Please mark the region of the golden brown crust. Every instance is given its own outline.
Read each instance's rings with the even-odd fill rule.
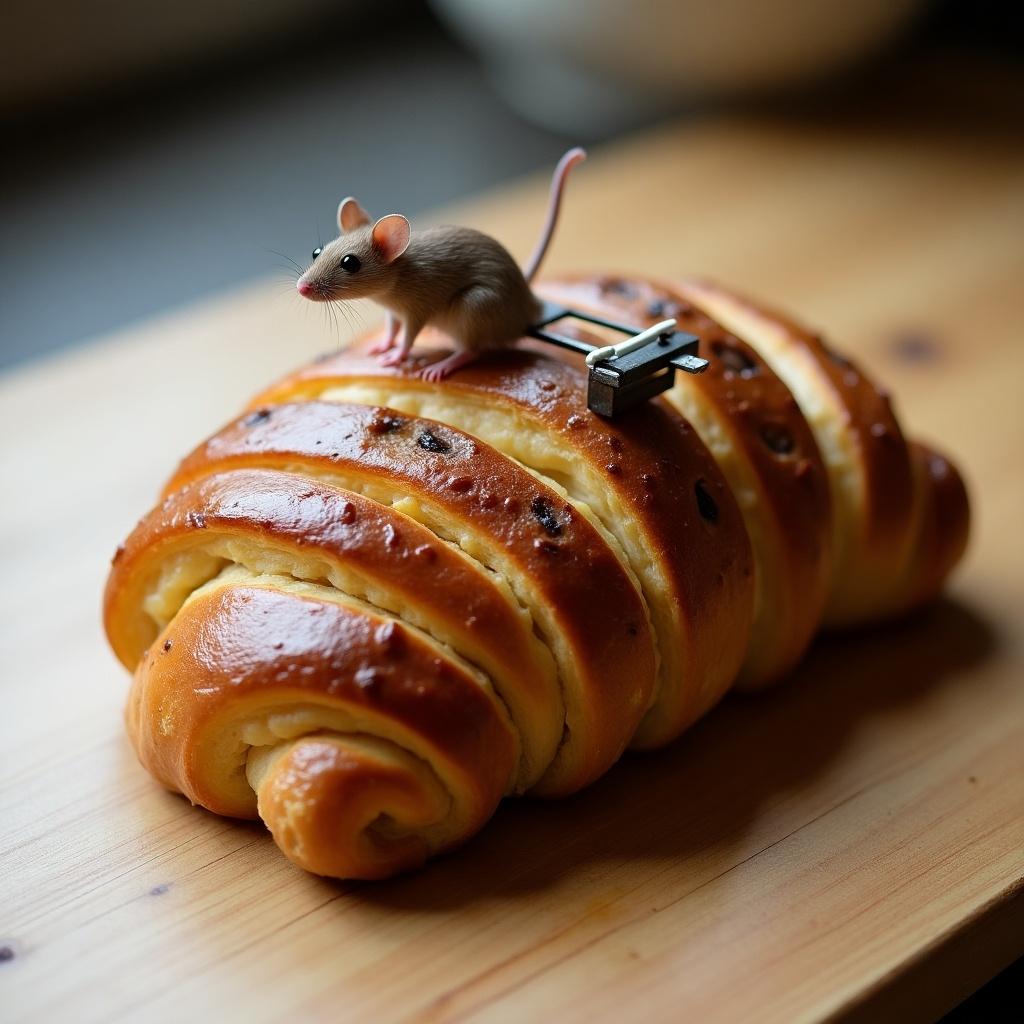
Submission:
[[[404,746],[428,762],[453,793],[462,827],[474,830],[487,819],[506,790],[519,746],[498,704],[478,682],[413,631],[390,619],[336,604],[283,593],[266,586],[224,586],[202,593],[185,605],[138,666],[129,705],[128,729],[142,763],[162,782],[217,813],[254,818],[257,799],[244,778],[245,760],[251,747],[264,747],[305,734],[331,730],[337,735],[366,733],[401,738]],[[338,827],[313,813],[303,824],[313,833]],[[350,785],[366,785],[370,781],[350,779]],[[362,829],[347,839],[355,843]]]
[[[566,740],[547,776],[547,792],[569,792],[601,775],[621,755],[649,701],[655,678],[655,653],[649,623],[639,594],[600,534],[572,505],[495,449],[447,425],[364,406],[311,401],[266,408],[231,422],[185,459],[166,487],[170,493],[208,474],[240,468],[286,469],[357,490],[364,487],[386,501],[397,493],[420,504],[437,506],[431,522],[440,522],[451,536],[468,535],[487,552],[479,554],[531,592],[538,614],[543,613],[570,653],[562,683],[573,687]],[[529,733],[556,725],[561,739],[558,694],[541,693],[527,703],[519,723]],[[432,598],[444,596],[454,612],[464,600],[463,581],[433,578],[416,582]],[[515,714],[514,700],[544,682],[519,672],[499,689]],[[502,660],[515,658],[507,637],[499,657],[488,662],[492,675]],[[594,601],[594,579],[601,580],[602,601]]]
[[[357,350],[330,355],[288,377],[255,399],[250,408],[256,411],[279,403],[313,399],[346,385],[374,389],[375,401],[390,390],[389,404],[441,392],[461,416],[482,409],[500,421],[500,430],[535,431],[552,460],[560,449],[569,453],[564,465],[578,486],[588,477],[594,483],[583,491],[584,500],[596,508],[612,498],[621,514],[605,513],[605,525],[614,532],[624,527],[641,531],[644,556],[656,566],[658,586],[644,585],[644,591],[658,637],[662,667],[655,702],[636,733],[635,746],[657,746],[673,738],[721,697],[739,669],[749,634],[753,596],[752,556],[739,509],[717,465],[689,424],[668,405],[655,401],[611,422],[586,409],[585,378],[578,368],[534,352],[508,351],[469,366],[439,386],[422,381],[416,374],[436,353],[422,355],[410,365],[386,369]],[[483,436],[479,418],[471,432]]]
[[[363,590],[352,590],[359,598],[369,595],[458,649],[510,690],[514,689],[541,714],[549,715],[537,729],[550,729],[552,745],[561,737],[561,704],[549,664],[538,659],[530,624],[490,574],[484,573],[417,522],[371,500],[295,474],[238,469],[205,477],[167,497],[131,534],[112,568],[106,592],[105,615],[108,636],[122,663],[133,669],[159,628],[145,610],[147,596],[157,589],[164,568],[190,552],[215,552],[204,575],[192,582],[197,586],[231,560],[248,560],[254,570],[280,571],[279,560],[294,560],[300,578],[318,578],[337,572],[356,577]],[[249,549],[231,550],[239,544],[258,546],[272,562],[252,563]]]
[[[854,625],[876,616],[879,592],[885,592],[903,572],[913,544],[915,527],[915,494],[909,453],[886,390],[876,387],[852,361],[825,346],[821,337],[784,315],[704,280],[689,279],[676,285],[685,298],[744,338],[765,358],[792,389],[814,429],[830,470],[836,526],[833,584],[825,615],[826,624]]]
[[[182,463],[159,507],[143,520],[115,558],[105,600],[105,622],[114,651],[136,673],[126,719],[141,760],[163,784],[222,814],[263,817],[285,854],[310,871],[346,877],[385,877],[466,839],[484,823],[503,794],[518,788],[556,794],[581,786],[609,766],[632,734],[636,746],[664,744],[717,700],[743,667],[738,686],[769,683],[802,652],[825,605],[833,624],[899,613],[932,596],[964,551],[970,516],[964,483],[949,462],[921,444],[905,445],[885,395],[798,325],[706,282],[666,285],[609,277],[568,279],[545,286],[546,294],[641,325],[671,316],[699,337],[712,365],[703,377],[681,379],[670,394],[611,422],[588,412],[579,360],[527,347],[493,355],[437,385],[415,375],[440,353],[423,352],[407,367],[386,371],[359,349],[329,356],[278,383]]]
[[[696,428],[714,454],[740,504],[753,545],[758,575],[758,598],[748,656],[736,685],[750,687],[774,682],[802,656],[819,624],[830,578],[832,522],[827,473],[813,435],[791,392],[754,349],[704,314],[670,286],[654,282],[606,277],[568,277],[546,282],[542,293],[549,299],[640,327],[673,317],[679,328],[700,338],[700,354],[709,361],[709,369],[700,375],[677,374],[676,385],[667,395]]]
[[[431,785],[395,747],[376,749],[370,744],[324,735],[303,736],[277,755],[254,787],[258,793],[259,812],[281,850],[304,869],[325,876],[372,879],[383,878],[419,866],[432,851],[428,842],[414,830],[390,836],[374,826],[379,820],[401,822],[406,828],[427,825],[443,816],[446,798],[439,786]]]
[[[955,466],[944,456],[924,444],[911,441],[909,448],[920,495],[921,508],[914,548],[898,585],[893,589],[890,607],[879,609],[879,614],[896,614],[910,610],[931,599],[938,593],[946,578],[962,557],[966,549],[970,522],[970,507],[965,485]]]
[[[422,606],[432,621],[443,622],[450,632],[465,632],[466,645],[500,649],[501,659],[526,674],[535,670],[520,642],[522,634],[505,598],[496,592],[487,578],[418,523],[368,499],[294,474],[240,470],[210,475],[170,495],[141,522],[125,542],[112,567],[105,594],[105,620],[111,644],[126,667],[133,668],[158,631],[143,609],[147,586],[152,586],[161,567],[174,553],[208,545],[217,537],[257,541],[271,550],[315,557],[359,573],[362,578],[387,589],[411,606]],[[483,639],[471,645],[471,631]]]

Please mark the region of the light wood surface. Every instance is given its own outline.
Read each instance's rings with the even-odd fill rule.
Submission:
[[[601,782],[568,802],[507,802],[485,833],[459,853],[392,884],[342,885],[307,876],[283,859],[262,827],[218,819],[159,789],[137,765],[119,720],[127,682],[99,632],[99,599],[109,554],[149,504],[174,461],[276,375],[338,340],[284,280],[263,282],[0,378],[1,737],[0,1017],[18,1020],[681,1020],[929,1019],[1024,952],[1024,744],[1022,458],[1024,415],[1024,183],[1019,84],[1000,82],[952,97],[947,71],[847,112],[783,117],[772,112],[680,124],[596,153],[574,179],[549,267],[707,273],[798,313],[851,351],[893,389],[907,430],[949,449],[966,472],[976,510],[972,546],[944,601],[906,623],[821,642],[786,687],[757,698],[731,698],[669,751],[627,758]],[[542,176],[459,209],[458,219],[489,229],[525,256],[540,225],[545,184]]]

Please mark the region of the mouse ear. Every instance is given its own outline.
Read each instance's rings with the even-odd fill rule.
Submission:
[[[411,227],[408,220],[400,214],[392,214],[381,218],[373,225],[372,238],[375,247],[384,258],[386,263],[390,263],[402,255],[408,247],[411,235]]]
[[[345,233],[370,224],[371,218],[354,197],[346,197],[339,205],[337,215],[338,225],[341,232]]]

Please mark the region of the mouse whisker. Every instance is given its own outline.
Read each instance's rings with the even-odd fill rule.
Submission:
[[[325,304],[331,311],[331,317],[334,322],[335,331],[341,331],[341,323],[338,314],[338,306],[334,299],[329,299]]]
[[[358,305],[351,303],[347,303],[346,306],[348,316],[355,327],[362,329],[366,326],[365,318],[363,313]]]
[[[273,274],[272,280],[275,287],[287,291],[295,292],[295,276],[289,271],[279,270]]]
[[[350,336],[356,334],[366,326],[361,315],[352,304],[341,300],[335,300],[332,304],[336,305],[348,328]]]
[[[339,324],[343,321],[350,326],[350,322],[346,311],[343,304],[336,300],[330,300],[329,303],[336,320]]]
[[[336,339],[340,341],[342,330],[338,315],[338,311],[336,305],[333,301],[328,301],[326,305],[329,311],[333,326],[333,332]]]
[[[285,261],[290,270],[300,275],[305,272],[305,268],[293,258],[286,254],[272,249],[265,250]]]

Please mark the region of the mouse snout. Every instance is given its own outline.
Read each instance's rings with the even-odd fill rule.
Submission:
[[[296,288],[300,295],[309,298],[317,297],[317,290],[313,283],[300,277],[296,283]]]

